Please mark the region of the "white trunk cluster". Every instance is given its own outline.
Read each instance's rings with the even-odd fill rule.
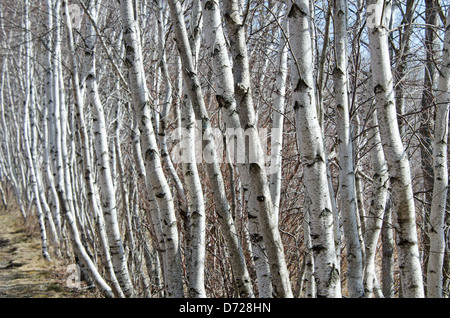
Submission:
[[[240,297],[253,297],[253,292],[250,279],[244,257],[241,244],[237,235],[236,227],[231,215],[224,184],[223,178],[218,161],[215,143],[211,135],[211,123],[205,105],[203,98],[203,94],[195,68],[193,61],[192,52],[187,33],[181,6],[180,1],[170,0],[169,5],[171,14],[174,25],[177,45],[183,69],[183,76],[188,96],[189,96],[196,119],[201,121],[203,141],[202,142],[202,150],[207,149],[208,153],[207,155],[210,160],[205,164],[209,179],[213,190],[216,207],[230,254],[232,266],[235,276],[238,292]]]
[[[258,131],[252,96],[252,90],[250,80],[250,72],[244,24],[242,19],[238,1],[232,0],[225,0],[224,5],[224,15],[227,28],[229,34],[230,48],[233,59],[234,90],[236,97],[236,107],[240,121],[240,127],[245,128],[245,134],[249,136],[248,150],[245,146],[246,156],[247,169],[251,186],[249,190],[249,196],[250,209],[255,209],[259,223],[258,234],[262,235],[269,264],[274,297],[293,297],[288,270],[285,259],[284,249],[277,223],[278,218],[274,211],[265,166],[264,153]]]
[[[116,199],[116,190],[113,181],[113,174],[111,170],[110,150],[108,146],[108,135],[103,106],[100,100],[98,89],[95,57],[96,51],[96,36],[91,27],[87,36],[86,42],[87,48],[85,52],[86,59],[85,63],[86,69],[86,88],[88,96],[88,105],[92,106],[93,122],[93,129],[96,158],[99,174],[99,196],[106,227],[106,231],[110,253],[115,274],[119,284],[123,292],[126,297],[133,297],[134,293],[125,256],[124,249],[118,222],[118,203]],[[91,8],[91,16],[96,17],[96,9],[93,5]],[[80,97],[79,103],[83,102]],[[75,78],[74,83],[78,83]]]
[[[364,279],[365,298],[372,298],[373,294],[375,275],[375,258],[379,239],[383,223],[383,219],[386,207],[388,191],[388,174],[386,162],[381,142],[378,125],[377,115],[377,111],[373,110],[370,124],[372,130],[369,137],[371,148],[370,154],[374,172],[372,188],[372,198],[368,215],[365,224],[364,242],[365,246]],[[386,226],[390,226],[388,223]]]
[[[26,155],[30,169],[30,182],[33,190],[37,216],[39,224],[42,247],[43,258],[49,261],[50,257],[48,249],[46,228],[44,218],[47,217],[43,214],[46,212],[49,213],[48,208],[44,212],[46,202],[42,201],[42,197],[39,190],[43,187],[39,184],[38,173],[37,151],[36,144],[37,133],[34,94],[34,90],[32,80],[32,70],[31,66],[32,50],[31,33],[29,17],[29,1],[25,0],[24,26],[25,32],[25,39],[24,37],[26,58],[25,65],[25,97],[23,123],[23,136]]]
[[[222,26],[222,22],[220,8],[217,1],[204,1],[205,29],[205,43],[213,59],[213,65],[217,78],[217,86],[216,99],[220,108],[223,112],[225,119],[225,129],[232,128],[241,133],[241,126],[236,108],[236,102],[234,92],[234,82],[231,65]],[[254,202],[250,202],[248,218],[250,235],[252,240],[251,246],[257,275],[259,296],[263,298],[272,297],[272,286],[270,272],[265,253],[265,249],[262,237],[259,231],[257,212],[255,209]],[[237,163],[243,186],[243,190],[246,191],[251,187],[251,181],[248,172],[248,164],[244,163]],[[235,154],[234,149],[226,149],[232,163],[234,158],[230,156]],[[227,145],[235,146],[234,140],[228,140]],[[243,136],[236,136],[238,141],[242,141]]]
[[[300,155],[304,171],[304,180],[306,194],[311,202],[309,209],[310,213],[310,233],[312,240],[312,249],[314,257],[314,272],[318,297],[340,297],[339,283],[340,277],[340,269],[337,265],[337,261],[335,252],[333,211],[328,184],[326,158],[321,128],[317,116],[314,84],[310,6],[309,1],[296,0],[288,8],[289,23],[289,31],[290,45],[293,57],[291,68],[293,103],[294,107],[298,142],[300,149]]]
[[[435,0],[415,1],[316,1],[158,0],[154,1],[48,0],[36,1],[0,3],[0,37],[2,41],[0,68],[0,202],[1,214],[20,210],[23,221],[39,234],[43,259],[77,266],[75,288],[96,288],[103,297],[188,298],[224,297],[385,298],[445,298],[448,294],[448,142],[450,89],[450,15]],[[418,59],[425,57],[425,73],[415,71]],[[426,25],[416,24],[424,16]]]
[[[164,244],[167,268],[165,268],[165,272],[167,280],[168,293],[170,297],[184,297],[181,263],[181,254],[178,237],[177,221],[175,214],[173,198],[167,179],[162,168],[160,155],[153,127],[150,109],[150,102],[146,86],[146,82],[143,64],[140,40],[140,30],[137,18],[137,13],[132,1],[121,1],[121,17],[124,28],[125,51],[126,51],[125,63],[128,69],[129,85],[132,93],[133,101],[133,108],[136,113],[141,139],[142,152],[145,164],[147,176],[158,205],[163,226]]]
[[[395,98],[392,73],[390,63],[388,41],[388,29],[390,14],[391,1],[371,0],[367,2],[368,19],[369,43],[373,81],[373,87],[376,103],[381,140],[389,171],[397,235],[397,244],[399,248],[399,264],[401,271],[402,290],[405,298],[424,297],[422,273],[419,254],[414,201],[412,188],[410,167],[408,157],[402,142],[396,116]]]
[[[336,64],[333,72],[334,80],[334,87],[336,106],[336,125],[339,149],[339,162],[340,170],[339,174],[340,194],[340,207],[343,219],[343,226],[346,244],[348,268],[347,267],[348,288],[349,296],[353,298],[360,298],[364,296],[363,277],[363,263],[361,247],[358,231],[357,213],[353,151],[348,94],[348,75],[347,64],[348,58],[347,49],[348,45],[347,40],[347,28],[348,14],[347,1],[335,0],[333,10],[335,42],[335,54]]]
[[[427,296],[430,298],[443,298],[443,280],[445,245],[445,217],[448,189],[448,158],[447,154],[448,144],[448,136],[449,114],[450,97],[449,93],[450,87],[450,11],[449,11],[445,28],[444,46],[442,52],[442,60],[439,66],[439,80],[436,95],[436,108],[433,149],[434,173],[434,181],[432,202],[429,223],[430,229],[429,233],[430,239],[430,252],[427,271]]]

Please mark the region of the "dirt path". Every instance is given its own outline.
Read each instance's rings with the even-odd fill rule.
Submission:
[[[5,211],[3,207],[0,211],[0,298],[69,298],[92,297],[92,295],[86,291],[79,291],[66,287],[66,281],[69,274],[66,271],[67,265],[61,260],[54,260],[47,262],[42,258],[39,231],[33,227],[24,227],[20,214],[13,212]]]

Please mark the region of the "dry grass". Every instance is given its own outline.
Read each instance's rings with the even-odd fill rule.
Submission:
[[[67,287],[66,281],[69,275],[66,271],[67,267],[67,261],[53,257],[52,262],[45,261],[41,252],[41,242],[39,234],[39,229],[33,217],[25,224],[17,206],[11,203],[6,210],[5,207],[0,208],[0,298],[91,298],[95,297],[95,293],[84,289],[74,289]]]

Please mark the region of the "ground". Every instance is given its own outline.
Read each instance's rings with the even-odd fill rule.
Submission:
[[[0,298],[91,298],[96,296],[92,291],[85,289],[74,289],[67,286],[68,277],[71,275],[67,270],[69,262],[61,259],[52,258],[52,261],[45,261],[41,252],[41,246],[38,227],[30,221],[25,224],[22,217],[17,208],[9,207],[8,208],[2,207],[0,210]]]

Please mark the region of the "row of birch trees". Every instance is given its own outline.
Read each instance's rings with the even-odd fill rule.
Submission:
[[[8,211],[19,210],[25,222],[40,232],[42,255],[49,262],[58,258],[77,265],[77,279],[103,297],[262,297],[438,298],[450,296],[450,265],[448,175],[448,140],[450,92],[450,5],[442,0],[286,0],[183,0],[134,1],[130,0],[23,0],[0,2],[0,77],[0,192],[3,205]]]

